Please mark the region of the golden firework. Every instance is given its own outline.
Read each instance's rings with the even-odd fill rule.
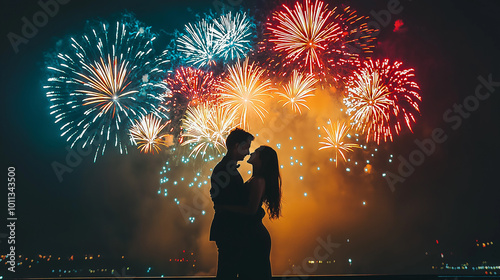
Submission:
[[[189,106],[187,110],[186,115],[183,120],[182,125],[184,131],[183,135],[184,139],[183,145],[195,145],[190,155],[198,156],[200,152],[204,155],[206,155],[208,149],[214,149],[220,154],[225,148],[225,139],[234,128],[238,126],[237,117],[236,112],[225,107],[219,107],[206,104],[201,104],[197,106]]]
[[[292,76],[290,80],[283,88],[284,93],[278,91],[278,95],[284,99],[283,107],[289,104],[294,112],[298,111],[301,115],[301,106],[310,109],[306,104],[305,98],[315,96],[311,92],[315,90],[315,85],[317,81],[313,76],[307,75],[303,75],[297,72],[298,71],[293,71]]]
[[[244,128],[248,128],[247,120],[249,113],[256,113],[262,121],[267,111],[264,107],[265,103],[264,98],[270,96],[274,89],[270,80],[264,77],[265,71],[253,63],[250,65],[248,57],[245,61],[236,63],[234,66],[228,68],[228,73],[221,85],[221,90],[222,106],[235,111],[239,114],[240,122]]]
[[[161,145],[168,146],[168,135],[159,135],[163,129],[167,126],[168,122],[161,125],[161,118],[156,117],[153,113],[145,116],[141,119],[135,123],[135,124],[130,130],[130,134],[133,142],[137,144],[139,149],[143,152],[148,153],[155,153],[155,151],[159,153]]]
[[[325,141],[319,143],[323,145],[318,150],[333,148],[335,151],[335,155],[336,167],[338,163],[338,155],[340,154],[345,162],[346,160],[345,153],[353,151],[353,148],[360,148],[359,144],[345,142],[344,138],[348,135],[348,126],[343,122],[337,121],[336,123],[332,123],[329,119],[330,127],[323,127],[327,134],[327,137],[324,137]]]

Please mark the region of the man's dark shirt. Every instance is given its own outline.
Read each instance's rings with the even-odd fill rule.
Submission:
[[[214,205],[243,205],[247,203],[248,198],[244,190],[244,184],[243,179],[237,169],[237,162],[226,156],[215,166],[211,178],[211,185],[210,194]],[[215,241],[223,239],[231,239],[241,234],[241,226],[247,215],[226,211],[216,211],[212,223],[210,231],[210,240]]]

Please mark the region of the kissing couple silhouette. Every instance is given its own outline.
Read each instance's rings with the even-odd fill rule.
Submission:
[[[210,240],[215,241],[218,249],[217,279],[243,279],[262,280],[271,279],[272,275],[270,262],[271,240],[270,235],[262,221],[266,213],[262,206],[265,206],[270,219],[278,219],[281,214],[281,180],[277,152],[269,146],[261,146],[253,152],[247,162],[251,164],[253,169],[251,178],[245,182],[238,170],[238,161],[242,161],[249,153],[251,142],[255,139],[253,135],[237,127],[228,136],[226,140],[227,153],[214,169],[211,178],[211,186],[210,193],[214,206],[215,212],[210,231]]]

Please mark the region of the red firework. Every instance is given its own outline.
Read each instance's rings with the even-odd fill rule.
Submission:
[[[189,67],[181,67],[175,71],[175,76],[167,78],[167,83],[174,96],[179,95],[183,97],[188,101],[188,105],[196,105],[200,103],[214,102],[218,97],[216,84],[216,80],[213,76],[212,72],[205,72],[205,71]]]
[[[375,30],[368,28],[367,17],[358,16],[354,10],[349,7],[329,9],[325,2],[305,0],[303,4],[297,2],[292,9],[283,4],[267,22],[263,40],[259,49],[260,53],[269,52],[274,52],[272,55],[268,53],[266,61],[273,74],[284,76],[290,73],[292,69],[313,74],[320,78],[330,77],[337,81],[343,76],[347,76],[345,71],[360,66],[359,59],[361,54],[370,53],[374,46]]]
[[[393,134],[399,134],[403,126],[407,126],[412,131],[411,125],[416,122],[415,116],[419,114],[419,105],[421,98],[417,91],[420,89],[418,85],[414,80],[414,69],[402,69],[402,63],[398,62],[390,63],[388,59],[381,61],[377,60],[375,61],[369,60],[365,62],[363,66],[352,75],[347,83],[347,97],[344,98],[344,104],[348,107],[347,112],[351,117],[354,127],[358,130],[366,134],[366,141],[372,140],[379,143],[381,139],[393,141]]]
[[[335,8],[334,20],[340,27],[341,35],[337,40],[333,40],[329,46],[331,51],[326,54],[328,62],[328,73],[335,82],[345,79],[351,75],[353,71],[359,68],[362,59],[369,59],[375,46],[376,35],[380,30],[371,28],[368,24],[369,20],[369,16],[359,16],[355,10],[348,6]]]

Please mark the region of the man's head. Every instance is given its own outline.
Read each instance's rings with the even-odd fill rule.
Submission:
[[[243,160],[245,156],[249,154],[249,149],[252,141],[255,139],[253,135],[239,128],[235,128],[237,129],[232,130],[226,140],[227,155],[228,155],[233,159],[239,161]]]

